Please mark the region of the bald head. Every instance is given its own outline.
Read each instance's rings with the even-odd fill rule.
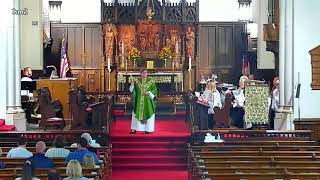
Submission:
[[[42,141],[40,141],[36,143],[36,153],[44,153],[46,148],[46,144]]]

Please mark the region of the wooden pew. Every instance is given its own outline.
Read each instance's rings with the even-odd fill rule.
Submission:
[[[205,145],[199,146],[201,145],[196,146],[188,145],[189,151],[256,151],[260,150],[265,151],[276,151],[274,150],[281,151],[320,151],[320,146],[312,145],[281,145],[277,144],[273,145],[230,145],[212,144],[207,144],[209,145]]]
[[[320,161],[320,156],[316,157],[317,156],[267,156],[261,155],[263,156],[257,156],[246,155],[242,156],[196,156],[195,158],[199,160],[208,161],[213,161],[217,162],[222,161],[258,161],[256,160],[267,161],[290,161],[292,160],[297,161]]]
[[[276,156],[274,155],[282,156],[320,156],[320,151],[210,151],[206,152],[192,152],[194,157],[195,155],[204,156],[223,156],[221,155],[230,156],[238,156],[242,155],[259,156],[265,155],[266,156]]]

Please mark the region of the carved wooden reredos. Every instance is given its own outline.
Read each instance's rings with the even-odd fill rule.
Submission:
[[[123,56],[127,56],[130,50],[134,47],[140,51],[143,58],[156,58],[163,47],[168,47],[180,64],[183,64],[182,60],[191,57],[193,62],[197,56],[197,42],[198,34],[199,12],[199,0],[194,3],[187,3],[183,0],[179,3],[166,3],[165,0],[150,0],[148,6],[148,0],[144,0],[140,1],[136,0],[135,3],[119,3],[117,0],[113,3],[105,3],[101,0],[101,22],[103,23],[104,49],[105,60],[110,59],[111,63],[120,64],[121,58]],[[152,20],[148,19],[146,13],[147,7],[151,7],[153,13]]]

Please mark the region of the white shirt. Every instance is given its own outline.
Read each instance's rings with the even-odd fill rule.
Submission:
[[[70,152],[68,149],[62,148],[58,148],[52,147],[54,148],[50,148],[46,151],[45,156],[49,158],[61,157],[64,158],[68,156]]]
[[[28,158],[32,156],[33,156],[33,154],[25,148],[23,147],[15,147],[17,148],[12,148],[7,154],[7,158]]]
[[[21,90],[21,94],[22,96],[26,96],[33,97],[33,94],[28,91],[30,90]],[[29,77],[25,77],[27,76],[23,77],[22,76],[21,81],[29,82],[34,81]]]
[[[21,81],[29,81],[27,82],[32,81],[34,81],[29,77],[25,77],[27,76],[23,77],[22,76]]]
[[[245,99],[244,93],[243,89],[239,89],[241,88],[238,89],[233,91],[233,94],[235,98],[234,102],[233,107],[244,107]]]
[[[214,112],[213,108],[215,107],[219,107],[221,110],[222,105],[220,93],[218,91],[212,92],[209,90],[205,90],[202,95],[203,98],[207,100],[208,100],[208,101],[210,108],[208,110],[208,114],[214,114]]]

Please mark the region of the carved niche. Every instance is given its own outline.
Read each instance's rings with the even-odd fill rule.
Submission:
[[[109,58],[112,60],[113,58],[114,60],[114,53],[116,42],[117,31],[115,25],[111,24],[105,24],[103,25],[104,43],[105,55],[106,59]]]
[[[137,31],[138,41],[138,47],[142,53],[156,53],[160,50],[161,46],[161,24],[155,21],[139,20],[141,21],[138,21]]]
[[[124,48],[125,54],[129,54],[128,53],[135,45],[136,40],[135,38],[136,30],[134,25],[119,25],[118,28],[118,33],[119,33],[118,37],[119,39],[117,45],[118,43],[118,50],[119,54],[121,54],[122,48],[122,41],[124,44]]]
[[[165,28],[165,37],[164,46],[170,48],[173,53],[176,53],[177,50],[179,55],[181,51],[180,47],[181,41],[181,31],[180,26],[176,25],[166,25]],[[176,45],[178,42],[178,49],[176,49]]]
[[[320,45],[311,50],[309,52],[311,56],[312,74],[312,81],[311,86],[313,90],[320,90]]]
[[[195,41],[195,36],[194,29],[191,25],[187,25],[189,26],[186,26],[185,31],[185,36],[186,52],[186,56],[189,57],[194,57],[194,53]]]

